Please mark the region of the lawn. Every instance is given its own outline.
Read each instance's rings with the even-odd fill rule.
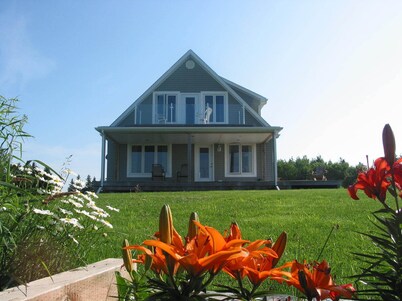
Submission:
[[[195,211],[199,214],[201,223],[211,226],[222,231],[229,228],[231,222],[235,221],[239,224],[244,238],[251,240],[269,238],[275,239],[283,231],[288,232],[288,245],[282,260],[287,261],[294,259],[311,261],[316,260],[331,229],[335,226],[339,226],[332,234],[324,251],[319,260],[328,259],[338,283],[351,282],[346,277],[358,272],[360,264],[351,253],[369,250],[373,247],[365,237],[355,231],[368,232],[375,228],[370,222],[370,212],[380,208],[380,204],[363,196],[361,201],[355,201],[349,198],[345,189],[316,189],[318,190],[248,191],[171,192],[167,193],[119,193],[101,194],[97,203],[102,206],[109,205],[120,209],[119,213],[112,214],[110,221],[114,226],[113,231],[108,233],[107,241],[101,247],[97,246],[90,258],[91,262],[110,257],[120,257],[120,245],[125,237],[132,244],[139,244],[145,239],[149,238],[158,228],[158,218],[160,209],[163,204],[169,204],[172,210],[175,227],[184,238],[187,232],[188,218],[191,212]]]

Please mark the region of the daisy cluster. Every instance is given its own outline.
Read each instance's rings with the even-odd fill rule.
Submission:
[[[85,182],[78,180],[72,181],[72,191],[66,192],[62,190],[69,175],[75,175],[72,171],[67,169],[63,170],[64,179],[56,175],[50,173],[38,167],[27,167],[19,166],[18,169],[21,174],[31,175],[37,179],[42,185],[38,186],[37,192],[43,200],[38,207],[36,204],[32,209],[32,213],[42,216],[44,224],[38,225],[37,229],[45,229],[47,226],[58,231],[67,231],[69,236],[74,242],[79,243],[72,233],[88,230],[95,231],[106,228],[113,228],[113,225],[107,220],[110,216],[109,211],[119,212],[119,209],[107,205],[105,210],[96,204],[97,195],[90,191],[80,192],[85,186]]]

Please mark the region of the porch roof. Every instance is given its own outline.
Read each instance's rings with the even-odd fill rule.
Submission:
[[[98,132],[104,135],[106,139],[109,139],[120,144],[135,143],[139,143],[143,144],[148,143],[171,143],[184,144],[188,143],[190,138],[192,143],[262,143],[270,140],[274,134],[278,135],[278,132],[283,128],[279,127],[248,127],[242,126],[238,127],[218,126],[179,126],[159,127],[151,126],[129,127],[117,127],[103,126],[95,128]]]

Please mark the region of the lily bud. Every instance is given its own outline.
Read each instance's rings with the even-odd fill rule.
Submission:
[[[187,239],[190,240],[196,236],[197,236],[199,230],[197,226],[194,224],[194,220],[195,221],[199,222],[199,217],[197,213],[196,212],[192,212],[190,216],[189,221],[188,230]]]
[[[127,239],[124,239],[122,247],[123,247],[122,252],[122,254],[124,265],[126,269],[129,273],[133,270],[133,266],[132,255],[131,250],[125,249],[124,248],[129,246],[129,243]]]
[[[159,230],[160,240],[163,242],[167,244],[171,244],[172,243],[173,235],[173,220],[171,211],[169,205],[164,205],[161,210],[159,220]]]
[[[238,222],[232,222],[230,229],[230,235],[231,239],[241,239],[242,237],[240,228],[237,223]]]
[[[274,268],[280,259],[285,249],[287,242],[287,234],[284,230],[277,239],[272,247],[272,251],[273,250],[277,253],[278,257],[279,258],[273,258],[272,265]]]
[[[393,164],[395,160],[395,149],[396,151],[395,138],[393,132],[389,124],[385,124],[382,135],[384,151],[385,158],[389,165],[392,167]]]
[[[306,294],[306,295],[309,294],[309,288],[307,282],[306,276],[304,272],[305,271],[299,270],[298,273],[298,278],[300,285]]]

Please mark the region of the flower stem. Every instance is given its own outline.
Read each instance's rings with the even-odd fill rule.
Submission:
[[[399,206],[398,195],[395,182],[394,171],[393,167],[392,166],[391,171],[392,180],[391,180],[393,192],[394,192],[394,196],[396,204],[396,210],[399,210],[400,208]]]
[[[321,256],[328,242],[331,235],[332,235],[333,231],[339,227],[339,225],[333,225],[329,234],[328,235],[326,240],[318,256],[317,257],[316,261],[319,261],[319,259]]]
[[[240,271],[237,271],[236,274],[236,276],[239,286],[242,296],[246,296],[242,282],[242,278],[241,277]]]

